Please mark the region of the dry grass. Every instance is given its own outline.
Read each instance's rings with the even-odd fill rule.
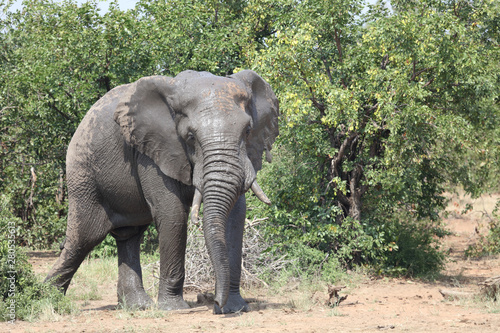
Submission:
[[[252,221],[246,221],[242,255],[242,262],[241,283],[243,287],[260,286],[267,286],[267,283],[259,278],[264,274],[271,274],[277,277],[290,261],[283,257],[276,258],[269,254],[263,253],[270,245],[263,237],[258,228],[259,224],[267,219],[257,219]],[[215,284],[215,277],[211,261],[207,251],[201,225],[197,224],[190,224],[188,228],[187,245],[185,263],[185,281],[184,285],[185,289],[199,292],[203,292],[213,289]],[[156,291],[158,286],[159,274],[159,262],[155,261],[144,266],[145,276],[145,286],[148,291]]]
[[[253,287],[268,287],[267,283],[258,278],[264,274],[278,276],[290,261],[283,257],[275,258],[267,253],[263,253],[269,246],[258,229],[258,224],[266,220],[264,219],[246,221],[243,249],[242,268],[242,285],[247,290]],[[73,279],[67,294],[72,300],[79,301],[88,304],[92,301],[100,300],[116,292],[116,283],[118,276],[117,258],[113,257],[86,259],[76,273]],[[186,291],[202,292],[213,291],[215,284],[215,278],[211,261],[206,248],[203,233],[200,225],[190,224],[188,230],[188,234],[185,267],[186,271],[185,286]],[[157,297],[159,282],[159,266],[158,255],[141,255],[144,286],[146,291],[154,301]]]
[[[105,281],[112,283],[117,281],[118,276],[117,257],[103,257],[105,258],[93,259],[86,259],[82,264],[80,268],[75,275],[68,290],[67,295],[75,300],[87,302],[93,300],[98,300],[102,299],[102,282]]]
[[[445,193],[444,196],[449,200],[449,204],[446,213],[450,216],[457,219],[466,217],[472,219],[482,222],[490,222],[493,218],[493,212],[500,199],[500,193],[485,194],[478,198],[473,198],[462,190],[459,189],[452,193]]]

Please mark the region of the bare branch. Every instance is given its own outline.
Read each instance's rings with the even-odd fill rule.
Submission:
[[[6,106],[8,107],[3,107],[0,111],[0,117],[3,116],[4,111],[11,109],[15,109],[18,107],[14,106]]]
[[[260,284],[266,286],[266,282],[258,277],[265,271],[277,274],[293,261],[286,258],[286,256],[277,256],[270,253],[263,253],[264,250],[268,249],[271,245],[263,236],[258,226],[262,222],[268,220],[268,217],[264,217],[245,222],[245,235],[243,241],[242,255],[241,278],[242,284],[250,285]],[[188,225],[187,246],[185,264],[186,271],[184,288],[196,289],[199,293],[213,288],[214,278],[214,273],[209,254],[206,248],[203,233],[200,227],[191,223]],[[154,279],[153,286],[157,284],[159,277],[159,263],[154,263],[152,267]]]
[[[434,66],[432,67],[425,68],[416,72],[415,71],[415,67],[414,70],[413,74],[410,80],[410,82],[415,80],[418,76],[427,71],[434,69],[435,68]]]
[[[55,101],[53,102],[49,101],[48,104],[49,106],[63,117],[67,120],[70,121],[71,121],[71,118],[59,109],[56,105]],[[55,98],[52,93],[48,92],[47,93],[54,101],[55,99]]]
[[[343,63],[343,55],[340,37],[341,30],[340,32],[338,29],[335,29],[334,32],[334,37],[336,44],[337,49],[339,54],[339,62],[342,63]],[[343,78],[341,78],[341,82],[344,89],[348,88]]]
[[[339,30],[337,29],[335,29],[334,32],[334,37],[336,44],[337,49],[339,54],[339,59],[340,63],[343,63],[343,57],[341,43],[339,34]]]

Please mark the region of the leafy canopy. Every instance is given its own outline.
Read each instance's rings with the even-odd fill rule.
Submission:
[[[362,262],[381,255],[389,259],[393,249],[403,246],[401,234],[408,230],[441,234],[438,222],[440,212],[446,203],[442,194],[447,184],[461,184],[469,192],[477,195],[488,186],[488,182],[498,169],[498,56],[498,29],[499,5],[492,1],[414,1],[392,1],[393,11],[382,2],[370,6],[366,12],[362,12],[362,0],[319,1],[283,1],[294,9],[278,19],[275,34],[265,41],[268,46],[258,54],[253,66],[264,73],[278,93],[283,116],[278,154],[284,165],[269,168],[276,218],[270,227],[271,234],[282,236],[284,245],[294,240],[329,253],[339,253],[348,262]],[[413,220],[427,220],[428,224],[415,229],[404,225]],[[429,247],[429,254],[433,254],[433,237],[423,237],[422,242]]]

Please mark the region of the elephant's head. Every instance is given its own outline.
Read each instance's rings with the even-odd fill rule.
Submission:
[[[122,134],[128,143],[153,160],[164,174],[181,182],[195,187],[195,194],[192,206],[192,218],[197,216],[202,199],[204,203],[203,228],[206,242],[216,275],[216,301],[221,308],[226,304],[229,288],[229,268],[225,237],[225,228],[228,215],[238,197],[251,188],[261,200],[269,204],[268,199],[255,181],[256,173],[262,167],[262,154],[266,151],[266,158],[269,162],[271,146],[278,134],[278,102],[269,85],[253,71],[246,70],[227,77],[220,77],[204,72],[184,71],[174,78],[162,76],[145,77],[129,85],[128,94],[115,110],[115,121],[120,125]]]

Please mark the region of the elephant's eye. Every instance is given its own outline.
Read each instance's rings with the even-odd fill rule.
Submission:
[[[190,142],[194,141],[195,137],[193,133],[192,132],[188,132],[187,137],[187,141]]]
[[[251,125],[248,125],[246,129],[246,137],[248,138],[251,132]]]

